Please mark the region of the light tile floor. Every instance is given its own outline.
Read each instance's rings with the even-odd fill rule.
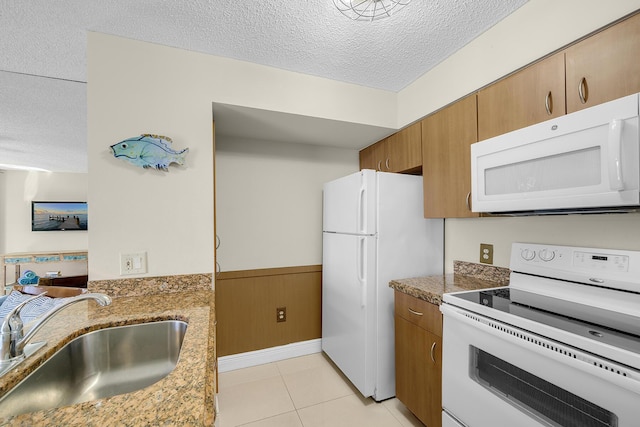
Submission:
[[[234,427],[238,426],[259,427],[423,427],[419,420],[408,411],[404,405],[395,398],[378,403],[369,398],[365,399],[360,394],[324,354],[319,353],[219,374],[219,427]]]

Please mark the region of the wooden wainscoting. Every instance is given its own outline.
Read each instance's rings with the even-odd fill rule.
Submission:
[[[225,272],[220,272],[215,281],[217,329],[217,356],[224,356],[273,347],[308,340],[321,338],[322,265],[306,266]],[[286,321],[278,323],[276,319],[276,311],[277,307],[286,307]]]

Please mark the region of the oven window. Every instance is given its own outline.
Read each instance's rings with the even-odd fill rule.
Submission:
[[[471,345],[472,357],[470,375],[472,379],[513,405],[540,418],[552,426],[573,427],[602,427],[607,426],[616,427],[618,423],[616,415],[578,396],[521,369]]]

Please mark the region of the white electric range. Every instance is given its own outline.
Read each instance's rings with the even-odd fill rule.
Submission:
[[[502,426],[535,427],[545,426],[580,427],[602,426],[629,427],[640,425],[640,252],[519,243],[512,246],[510,285],[505,287],[445,294],[441,308],[443,315],[443,426],[490,427]]]

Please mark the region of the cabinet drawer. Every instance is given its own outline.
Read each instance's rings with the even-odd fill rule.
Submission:
[[[442,335],[442,315],[439,309],[439,306],[395,290],[395,314],[400,317],[428,331],[441,337]]]

